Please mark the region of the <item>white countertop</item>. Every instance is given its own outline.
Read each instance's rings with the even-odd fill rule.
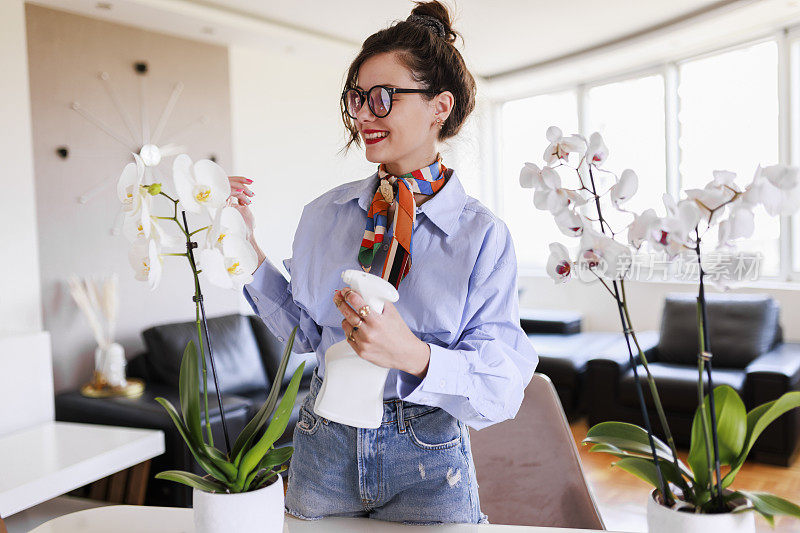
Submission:
[[[164,452],[164,433],[159,430],[140,429],[62,422],[47,422],[40,425],[0,437],[0,516],[5,517],[157,456]]]
[[[86,510],[62,516],[40,526],[29,533],[106,533],[111,530],[117,533],[190,533],[194,531],[192,509],[182,508],[117,505]],[[427,526],[417,526],[360,518],[327,518],[316,521],[305,521],[286,515],[284,526],[284,533],[395,533],[414,531],[434,531],[438,533],[597,533],[593,530],[562,528],[477,524],[447,524]]]

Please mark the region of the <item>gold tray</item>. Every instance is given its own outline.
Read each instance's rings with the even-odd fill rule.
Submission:
[[[80,392],[83,396],[94,398],[124,397],[137,398],[143,394],[145,387],[143,380],[136,378],[129,378],[125,387],[114,387],[108,386],[98,387],[93,383],[86,384],[81,387]]]

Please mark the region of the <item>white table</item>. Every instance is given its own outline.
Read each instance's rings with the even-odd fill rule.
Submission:
[[[111,530],[117,533],[190,533],[194,532],[192,509],[163,507],[131,506],[119,505],[81,511],[56,518],[34,529],[29,533],[106,533]],[[596,531],[581,529],[475,524],[447,524],[431,526],[416,526],[359,518],[327,518],[317,521],[305,521],[286,515],[284,533],[406,533],[410,531],[432,531],[438,533],[596,533]]]
[[[0,437],[0,517],[5,518],[18,512],[125,469],[164,453],[164,433],[159,430],[138,429],[63,422],[47,422],[35,427]]]

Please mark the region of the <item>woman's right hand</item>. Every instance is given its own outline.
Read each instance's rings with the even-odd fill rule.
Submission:
[[[254,193],[247,187],[253,180],[240,176],[228,176],[231,192],[229,197],[237,199],[237,201],[229,203],[239,211],[243,218],[248,229],[248,238],[252,237],[255,225],[255,221],[253,213],[248,207],[251,202],[250,197],[254,197]]]

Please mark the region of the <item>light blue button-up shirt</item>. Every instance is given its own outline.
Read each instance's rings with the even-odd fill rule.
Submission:
[[[385,386],[384,399],[398,398],[418,404],[438,406],[477,430],[515,416],[539,358],[520,325],[517,286],[517,263],[513,242],[507,226],[478,200],[466,194],[455,171],[440,190],[417,209],[413,233],[412,269],[399,285],[399,301],[393,303],[411,331],[430,346],[430,362],[424,379],[391,368]],[[299,325],[293,347],[295,353],[316,352],[320,377],[324,376],[324,354],[331,345],[345,339],[341,314],[333,302],[333,291],[344,286],[341,275],[345,269],[361,270],[357,255],[365,229],[367,211],[378,184],[378,172],[367,178],[340,185],[305,205],[292,245],[292,257],[283,262],[292,279],[288,281],[267,258],[254,274],[254,281],[244,287],[244,295],[251,306],[280,342],[287,340],[293,328]],[[385,254],[383,245],[372,266],[380,276]],[[391,232],[383,242],[391,242]]]

